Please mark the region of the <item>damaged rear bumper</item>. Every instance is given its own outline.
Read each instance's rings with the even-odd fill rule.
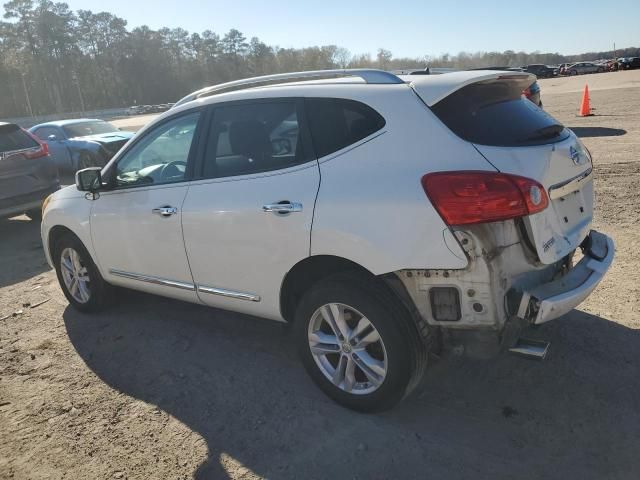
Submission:
[[[611,265],[614,257],[614,242],[610,237],[592,230],[583,244],[584,256],[567,274],[556,280],[538,286],[523,292],[519,305],[517,316],[534,324],[540,324],[557,318],[567,313],[586,299],[604,277]]]

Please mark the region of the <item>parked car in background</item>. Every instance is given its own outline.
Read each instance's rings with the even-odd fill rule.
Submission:
[[[96,312],[112,303],[111,286],[119,286],[293,324],[291,340],[298,347],[303,365],[322,391],[344,406],[361,411],[376,411],[391,408],[416,387],[441,338],[467,353],[485,358],[513,345],[519,329],[557,319],[583,301],[603,279],[614,258],[613,240],[591,229],[593,214],[593,170],[591,157],[577,135],[521,96],[534,81],[534,75],[512,71],[461,71],[438,75],[397,75],[378,70],[360,69],[283,74],[230,82],[191,94],[178,107],[149,123],[103,169],[91,168],[76,173],[76,184],[53,195],[45,208],[41,231],[45,254],[70,305],[83,312]],[[541,359],[541,348],[536,345],[527,354]],[[358,77],[358,81],[340,82],[345,75]],[[581,325],[565,324],[567,332]],[[584,256],[573,262],[579,248]]]
[[[606,68],[602,65],[598,65],[590,62],[581,62],[568,65],[565,69],[565,73],[568,75],[573,75],[604,72]]]
[[[49,153],[54,160],[60,172],[73,173],[78,170],[92,166],[104,166],[107,162],[134,134],[134,132],[122,131],[109,123],[98,119],[74,119],[49,122],[34,126],[28,130],[48,145]]]
[[[623,64],[623,69],[635,69],[640,68],[640,57],[631,57],[624,60],[626,60]]]
[[[554,68],[548,66],[543,64],[532,64],[524,67],[523,66],[523,70],[527,72],[535,75],[539,78],[549,78],[555,76]]]
[[[41,218],[42,204],[44,199],[60,188],[60,184],[57,169],[48,153],[47,145],[41,142],[31,134],[15,124],[0,122],[0,218],[6,218],[26,213],[33,221]]]
[[[139,115],[145,112],[143,106],[135,105],[134,106],[130,106],[127,110],[127,115]]]

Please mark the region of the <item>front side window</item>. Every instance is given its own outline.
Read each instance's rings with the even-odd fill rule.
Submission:
[[[353,100],[324,98],[308,98],[305,102],[314,148],[319,159],[320,158],[353,144],[371,135],[385,126],[385,119],[372,108],[362,103]]]
[[[200,113],[196,112],[170,120],[144,135],[117,163],[115,185],[117,187],[125,187],[179,182],[184,180],[190,151]]]
[[[222,106],[215,109],[209,133],[202,174],[204,178],[217,178],[258,173],[282,169],[303,163],[311,159],[310,153],[305,151],[301,137],[296,101],[282,101]]]

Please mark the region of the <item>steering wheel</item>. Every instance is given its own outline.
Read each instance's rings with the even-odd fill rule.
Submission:
[[[167,180],[177,175],[181,175],[185,173],[187,163],[184,161],[171,161],[163,166],[160,172],[160,177],[162,181]],[[183,170],[180,169],[179,166],[184,166]]]

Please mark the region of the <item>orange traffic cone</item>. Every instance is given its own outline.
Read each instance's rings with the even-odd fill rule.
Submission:
[[[592,115],[590,105],[590,101],[589,94],[588,85],[585,85],[585,87],[583,95],[580,109],[579,114],[581,116],[588,116]]]

